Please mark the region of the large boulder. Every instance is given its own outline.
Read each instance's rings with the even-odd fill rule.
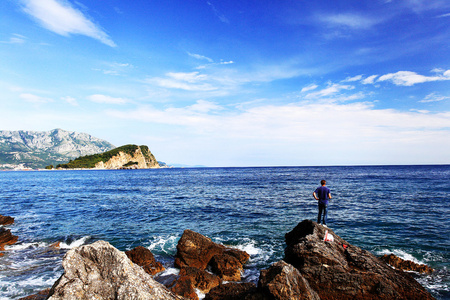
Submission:
[[[409,260],[404,260],[401,258],[393,254],[389,254],[388,256],[387,254],[380,258],[391,266],[397,269],[399,269],[405,271],[412,271],[427,274],[431,274],[434,270],[428,266],[423,264],[418,264]]]
[[[161,263],[156,261],[153,255],[150,250],[142,246],[139,246],[129,251],[125,251],[125,253],[130,260],[134,263],[142,267],[144,271],[151,275],[154,275],[165,270],[165,269]]]
[[[313,290],[317,292],[321,300],[334,299],[415,299],[419,300],[434,299],[427,291],[408,274],[392,268],[371,253],[350,244],[338,236],[330,229],[324,227],[312,221],[306,220],[297,225],[293,230],[285,235],[286,244],[285,255],[285,261],[299,270],[302,276],[306,279]],[[324,241],[326,233],[332,236],[333,241]]]
[[[258,292],[256,285],[253,283],[240,283],[232,282],[230,283],[222,284],[214,288],[205,296],[204,300],[268,300],[271,298],[267,298]]]
[[[260,272],[260,277],[258,283],[258,288],[268,299],[285,300],[320,300],[318,294],[313,290],[311,288],[308,282],[300,273],[300,272],[291,265],[283,261],[276,262],[269,268]]]
[[[69,250],[64,257],[62,264],[64,269],[64,273],[55,283],[50,291],[48,299],[53,300],[63,299],[68,300],[109,299],[147,299],[170,300],[179,298],[169,291],[162,285],[156,281],[140,267],[129,260],[125,253],[120,251],[105,241],[99,241],[92,244],[82,246]]]

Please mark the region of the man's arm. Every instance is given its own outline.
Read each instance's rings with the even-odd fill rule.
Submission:
[[[319,199],[316,194],[317,193],[313,192],[313,198],[314,196],[315,200],[319,200]]]
[[[328,193],[328,198],[331,199],[332,198],[331,193]]]

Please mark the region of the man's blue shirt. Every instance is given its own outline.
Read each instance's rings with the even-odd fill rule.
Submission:
[[[328,195],[330,194],[331,190],[325,186],[319,186],[315,191],[316,194],[319,199],[319,203],[321,204],[328,205]]]

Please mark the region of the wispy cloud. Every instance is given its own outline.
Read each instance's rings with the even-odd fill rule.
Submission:
[[[317,86],[319,85],[314,84],[310,84],[312,85],[309,85],[301,89],[301,92],[306,92],[314,90],[319,87]]]
[[[220,21],[224,23],[229,24],[229,20],[224,16],[226,15],[224,15],[216,9],[216,7],[209,1],[207,1],[207,3],[211,8],[216,16],[218,17]]]
[[[26,41],[26,37],[22,35],[18,34],[13,34],[11,38],[10,36],[10,39],[6,41],[0,41],[0,43],[9,44],[24,44]]]
[[[154,82],[159,86],[164,88],[179,89],[190,91],[210,91],[218,89],[209,82],[209,76],[205,74],[201,74],[198,72],[191,72],[187,73],[183,72],[170,72],[166,74],[166,77],[162,77],[154,78],[147,80],[147,82]]]
[[[328,87],[318,91],[311,93],[308,94],[304,97],[307,99],[314,99],[326,97],[329,97],[338,93],[343,90],[353,90],[355,87],[351,85],[345,85],[333,83],[329,83]]]
[[[53,102],[53,99],[39,96],[34,94],[28,93],[23,93],[19,95],[19,97],[27,102],[34,104],[43,104]]]
[[[91,101],[96,103],[109,104],[125,104],[130,101],[124,98],[118,98],[100,94],[95,94],[87,97],[87,99]]]
[[[411,86],[416,84],[434,81],[439,81],[450,80],[450,70],[446,70],[442,75],[434,76],[426,76],[418,74],[414,72],[408,71],[399,71],[395,73],[390,73],[379,77],[377,81],[380,82],[385,81],[389,81],[396,85],[403,86]]]
[[[68,96],[64,96],[66,97],[62,97],[61,100],[63,100],[69,104],[73,106],[79,106],[79,105],[76,99],[72,97]]]
[[[198,54],[187,52],[189,56],[190,56],[196,59],[201,60],[205,60],[211,63],[214,61],[211,58]]]
[[[372,75],[362,80],[361,81],[362,84],[372,84],[376,81],[374,80],[379,76],[377,75]]]
[[[320,15],[318,18],[320,22],[324,23],[329,26],[334,27],[342,27],[356,30],[365,29],[369,29],[378,23],[382,22],[382,18],[374,18],[354,13],[344,13],[340,14]]]
[[[436,93],[432,93],[430,94],[429,94],[422,100],[418,102],[424,103],[437,102],[438,102],[450,99],[450,96],[446,96],[440,95]]]
[[[20,0],[23,4],[23,11],[33,17],[40,25],[49,30],[63,36],[68,36],[71,34],[78,34],[87,36],[96,39],[105,44],[114,48],[116,45],[113,41],[99,26],[95,24],[79,10],[73,7],[68,1],[48,0]]]

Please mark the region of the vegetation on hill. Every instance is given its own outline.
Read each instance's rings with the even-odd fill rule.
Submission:
[[[133,155],[139,146],[135,145],[125,145],[106,152],[98,154],[83,156],[78,158],[74,160],[69,161],[69,163],[65,164],[61,164],[57,165],[57,168],[71,169],[84,168],[94,168],[97,163],[101,162],[101,161],[105,163],[115,156],[119,154],[119,152],[123,152],[127,154]],[[140,146],[142,153],[145,151],[150,152],[147,146]]]

